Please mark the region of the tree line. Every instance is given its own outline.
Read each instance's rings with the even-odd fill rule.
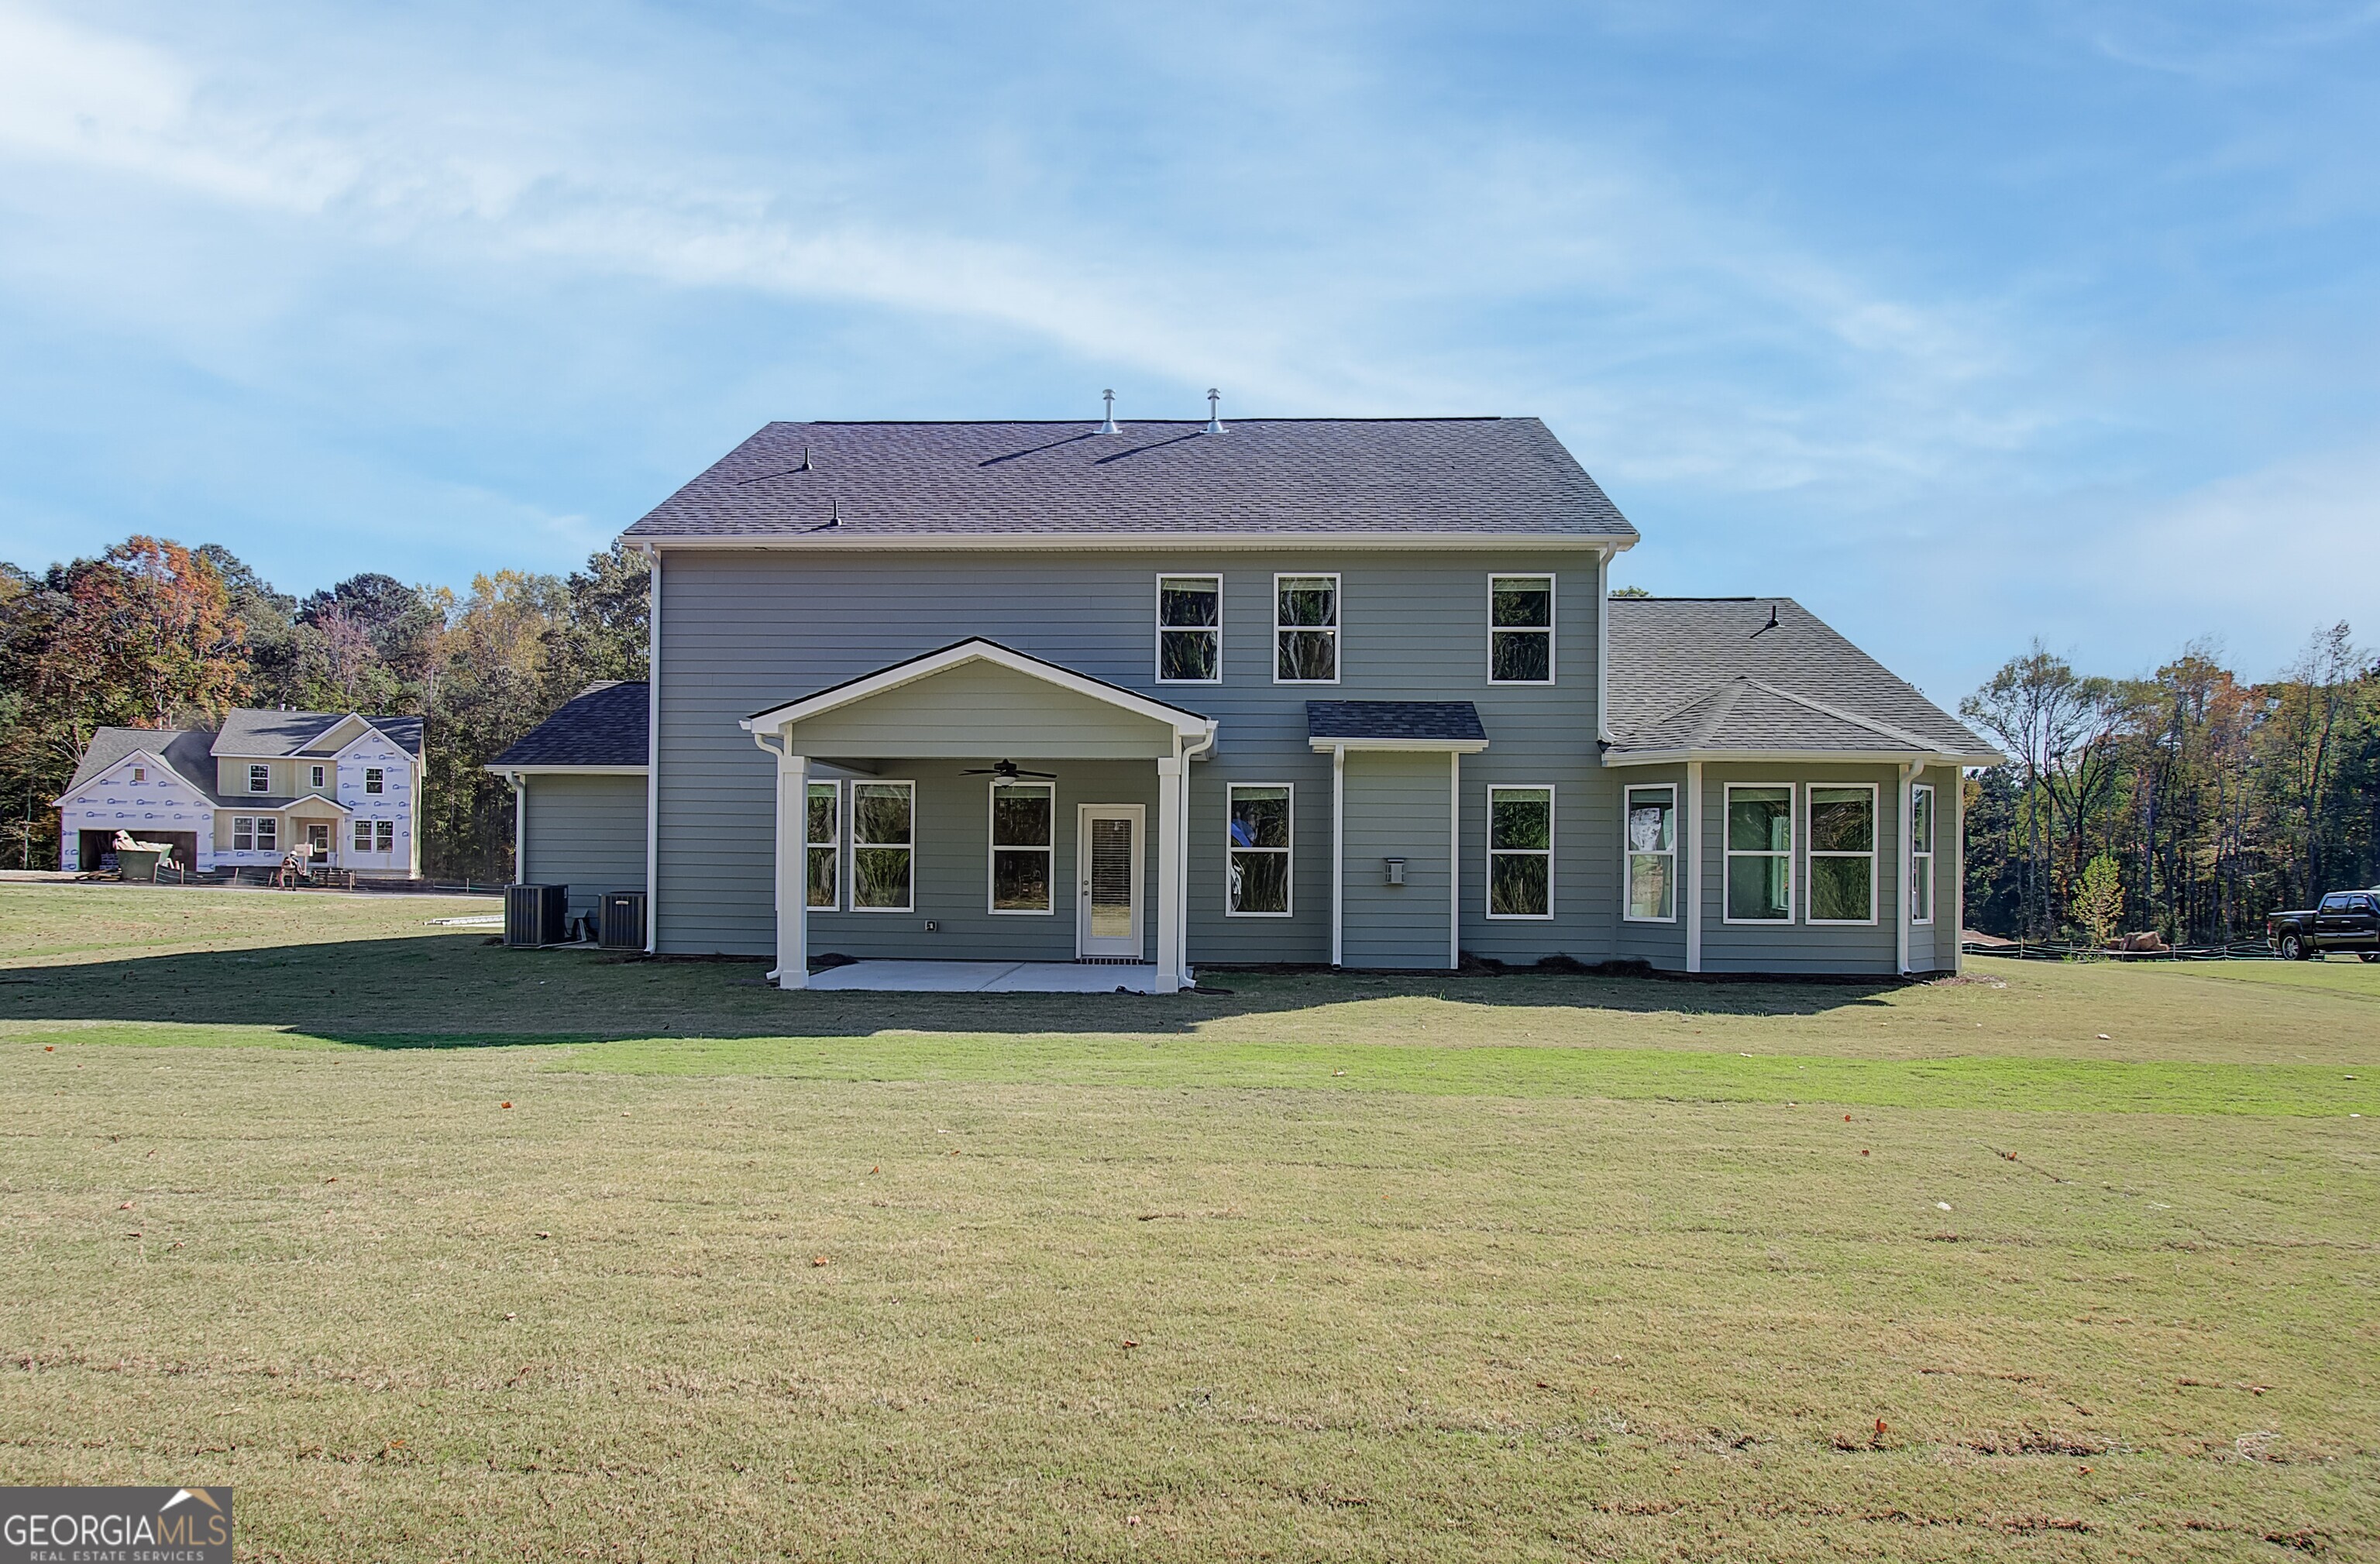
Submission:
[[[2341,623],[2315,635],[2278,676],[2258,684],[2240,678],[2208,642],[2192,643],[2146,678],[2084,674],[2036,641],[1961,703],[1961,712],[2010,758],[1967,780],[1967,925],[2000,936],[2104,941],[2118,931],[2154,931],[2173,944],[2211,944],[2260,937],[2267,912],[2308,905],[2325,891],[2380,883],[2380,665]]]
[[[235,706],[422,715],[426,777],[419,814],[425,872],[436,879],[503,879],[510,875],[510,788],[480,768],[590,681],[646,677],[648,562],[615,544],[565,576],[508,571],[475,576],[467,594],[367,572],[300,599],[278,590],[227,550],[135,536],[96,556],[33,571],[0,563],[0,866],[55,868],[58,861],[56,799],[98,726],[213,726]]]

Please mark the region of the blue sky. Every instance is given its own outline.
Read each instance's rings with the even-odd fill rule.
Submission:
[[[2104,672],[2143,671],[2200,635],[2261,674],[2331,619],[2380,628],[2380,5],[1787,5],[1054,6],[0,4],[0,557],[36,566],[140,530],[228,545],[291,590],[370,568],[459,585],[483,568],[565,568],[771,417],[1091,417],[1111,384],[1126,417],[1191,415],[1218,383],[1229,414],[1532,413],[1545,418],[1645,534],[1614,576],[1665,593],[1790,592],[1947,703],[2035,634]]]

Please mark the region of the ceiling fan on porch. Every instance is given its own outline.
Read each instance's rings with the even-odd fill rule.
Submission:
[[[961,775],[986,774],[995,778],[995,785],[1006,785],[1026,777],[1046,780],[1055,780],[1055,773],[1021,770],[1013,760],[1000,759],[990,768],[969,769],[962,770]]]

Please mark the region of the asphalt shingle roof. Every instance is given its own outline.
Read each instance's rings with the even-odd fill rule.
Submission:
[[[649,763],[649,685],[643,682],[601,682],[589,686],[490,763],[494,766],[642,766]]]
[[[1992,746],[1789,598],[1715,599],[1614,598],[1609,600],[1609,722],[1614,753],[1686,749],[1898,751],[1987,756]]]
[[[1307,701],[1308,734],[1311,739],[1348,739],[1378,738],[1484,742],[1488,736],[1475,706],[1469,701]]]
[[[222,732],[213,736],[212,753],[222,757],[284,757],[304,753],[333,728],[346,720],[349,713],[241,709],[227,712]],[[407,752],[418,758],[422,754],[423,719],[419,715],[358,714]]]
[[[215,797],[215,766],[208,748],[213,734],[204,730],[157,730],[103,726],[96,730],[65,793],[69,795],[92,779],[134,753],[144,751],[159,758],[187,782],[212,801]]]
[[[838,540],[975,535],[1328,534],[1537,534],[1634,540],[1636,530],[1538,418],[1474,418],[1244,419],[1211,436],[1196,421],[1128,422],[1120,434],[1099,435],[1084,422],[771,423],[627,529],[629,538],[779,538],[826,533]]]

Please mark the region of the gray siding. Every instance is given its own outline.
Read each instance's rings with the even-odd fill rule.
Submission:
[[[1647,961],[1661,970],[1683,970],[1685,964],[1684,915],[1686,908],[1686,881],[1693,834],[1686,808],[1686,767],[1680,765],[1621,768],[1610,772],[1609,827],[1592,848],[1608,858],[1610,867],[1609,911],[1615,930],[1613,951],[1618,959]],[[1625,916],[1626,886],[1625,788],[1663,784],[1675,790],[1677,839],[1675,918],[1668,923],[1628,921]]]
[[[1554,781],[1561,787],[1563,907],[1578,889],[1609,903],[1611,855],[1573,846],[1610,831],[1609,787],[1593,746],[1597,644],[1596,568],[1589,554],[1364,551],[1322,547],[1295,552],[830,554],[722,551],[666,554],[661,593],[658,945],[662,952],[767,953],[771,948],[772,764],[735,725],[738,719],[974,635],[1220,720],[1217,751],[1194,768],[1190,794],[1191,960],[1325,962],[1329,958],[1330,765],[1306,746],[1305,704],[1308,698],[1470,699],[1479,707],[1491,748],[1463,760],[1466,830],[1475,836],[1487,781]],[[1225,782],[1291,782],[1297,787],[1293,916],[1286,920],[1224,916]],[[1488,574],[1553,574],[1558,577],[1557,684],[1494,688],[1486,684]],[[1271,682],[1272,578],[1277,572],[1336,572],[1342,576],[1342,681],[1334,685],[1276,685]],[[1224,576],[1223,683],[1210,686],[1155,683],[1155,577],[1177,572]],[[1473,882],[1480,843],[1466,853],[1464,946],[1517,958],[1558,949],[1596,955],[1609,941],[1608,916],[1558,940],[1547,926],[1486,925]],[[1044,767],[1071,779],[1074,763]]]
[[[640,776],[540,774],[528,777],[521,861],[522,879],[534,883],[569,885],[572,915],[594,911],[603,891],[645,890],[646,780]]]
[[[1834,973],[1895,974],[1898,961],[1896,918],[1900,888],[1898,843],[1902,826],[1897,806],[1897,767],[1871,765],[1778,765],[1760,762],[1706,765],[1703,806],[1704,874],[1703,967],[1706,972]],[[1876,922],[1872,925],[1815,925],[1809,921],[1808,787],[1813,783],[1872,783],[1878,789]],[[1774,924],[1726,923],[1724,830],[1726,786],[1730,784],[1791,784],[1794,789],[1791,920]]]
[[[1351,967],[1444,969],[1449,964],[1450,875],[1450,761],[1443,753],[1352,752],[1345,760],[1342,963]],[[1388,885],[1384,860],[1390,855],[1406,859],[1406,884]]]
[[[1174,731],[1168,725],[997,664],[972,661],[795,724],[795,752],[822,757],[973,757],[965,736],[996,730],[1002,756],[1017,758],[1126,759],[1172,754]]]

